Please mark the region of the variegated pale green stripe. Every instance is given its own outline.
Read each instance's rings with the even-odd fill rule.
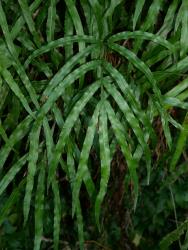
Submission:
[[[144,4],[145,4],[145,0],[137,0],[136,3],[135,10],[133,18],[133,29],[134,31],[138,20],[138,19],[142,12]]]
[[[187,40],[188,34],[188,14],[187,16],[188,8],[188,1],[186,0],[182,0],[183,10],[182,9],[183,14],[182,12],[182,17],[181,26],[182,24],[181,32],[181,36],[180,40],[181,46],[181,51],[180,55],[183,57],[186,53],[188,50]]]
[[[12,166],[11,167],[9,170],[4,176],[0,182],[0,195],[4,192],[7,187],[14,178],[17,173],[19,172],[26,162],[27,160],[28,154],[27,154],[22,157]]]
[[[7,84],[4,83],[0,88],[0,108],[1,110],[5,102],[9,92],[9,88],[8,88]]]
[[[188,58],[188,57],[183,58],[185,59],[180,60],[175,64],[174,64],[170,67],[167,69],[167,73],[173,73],[172,74],[172,76],[174,72],[176,74],[174,74],[175,76],[179,74],[180,75],[185,72],[187,72]],[[163,74],[162,76],[161,74],[160,80],[162,80],[166,78],[167,76],[168,78],[168,74],[167,75]]]
[[[24,108],[27,104],[27,101],[21,92],[12,78],[10,74],[7,70],[3,70],[3,72],[2,73],[4,78],[14,92],[18,97],[24,106],[24,104],[25,104]],[[36,99],[36,95],[34,91],[33,95],[34,93],[34,100],[37,107],[39,107],[39,105]],[[48,124],[47,120],[45,118],[44,120],[44,126],[45,128]],[[35,119],[35,117],[31,110],[30,109],[30,113]],[[28,107],[28,113],[29,111],[29,105]]]
[[[38,176],[38,181],[36,193],[35,202],[35,231],[34,246],[34,250],[39,250],[41,249],[41,245],[43,233],[43,220],[44,202],[45,183],[45,162],[42,162],[40,165],[40,172]]]
[[[188,57],[184,57],[186,58],[180,60],[175,64],[174,64],[167,69],[162,71],[162,73],[160,72],[153,73],[154,76],[157,81],[157,82],[161,82],[165,80],[170,76],[171,77],[177,77],[178,75],[185,76],[183,75],[188,76],[183,73],[187,72],[188,62]],[[143,91],[146,91],[150,86],[146,80],[144,76],[143,79],[141,82],[142,82],[144,86],[143,87]]]
[[[178,5],[179,4],[177,0],[173,0],[173,1],[169,6],[168,10],[165,16],[162,27],[160,29],[156,34],[164,38],[167,38],[167,36],[173,28],[174,24],[174,18],[176,14],[176,12]],[[145,54],[149,56],[147,57],[150,57],[152,52],[152,47],[154,50],[154,45],[153,43],[149,43],[147,47],[147,52]],[[178,45],[174,46],[176,51],[179,50]],[[176,54],[173,55],[176,56]]]
[[[6,144],[8,140],[8,137],[4,128],[2,125],[1,118],[0,120],[0,136],[4,141]]]
[[[122,74],[115,68],[109,63],[104,61],[103,64],[103,65],[105,68],[115,81],[119,87],[130,104],[133,111],[137,117],[142,123],[144,126],[146,130],[146,127],[151,136],[151,137],[154,141],[156,140],[156,136],[151,124],[148,118],[143,110],[141,109],[140,104],[135,97],[132,90],[130,86],[127,82]]]
[[[74,157],[75,159],[74,149],[72,143],[69,141],[68,141],[66,149],[67,153],[67,161],[68,177],[71,188],[71,190],[72,190],[75,177],[75,161]]]
[[[74,42],[79,42],[83,41],[87,43],[99,43],[99,42],[94,36],[90,36],[84,35],[85,36],[76,35],[74,36],[68,36],[63,38],[57,39],[59,40],[52,41],[38,49],[33,52],[28,58],[25,62],[24,66],[27,68],[31,61],[35,58],[55,48],[60,47],[71,44]]]
[[[84,35],[84,32],[82,23],[80,17],[76,8],[76,6],[73,0],[65,0],[66,5],[72,19],[73,23],[74,24],[77,35]],[[85,48],[84,43],[83,43],[80,48],[81,49]]]
[[[167,111],[171,106],[172,105],[178,106],[184,108],[185,108],[187,107],[187,103],[183,102],[184,98],[184,96],[179,97],[181,96],[180,95],[176,97],[178,98],[172,98],[164,96],[163,99],[164,106],[163,106],[166,110]],[[150,113],[151,119],[152,122],[154,118],[155,117],[160,114],[159,109],[159,108],[156,104],[155,98],[154,100],[150,99],[150,104],[148,105],[151,105],[149,109],[148,110],[149,113],[148,114]],[[179,123],[174,119],[170,116],[168,118],[170,123],[176,128],[181,130],[182,128],[181,124]],[[167,102],[167,104],[169,103],[171,105],[166,105]]]
[[[108,135],[107,116],[107,115],[104,104],[103,102],[101,105],[99,120],[99,138],[100,152],[101,168],[101,172],[100,189],[98,194],[96,198],[95,207],[95,217],[98,228],[100,229],[100,224],[99,219],[100,221],[100,215],[101,205],[105,195],[107,191],[107,188],[110,175],[110,165],[111,161],[110,154],[109,142]]]
[[[102,80],[103,79],[99,80],[94,83],[86,89],[84,94],[83,95],[74,106],[69,115],[65,121],[63,128],[59,136],[59,139],[56,145],[55,150],[53,154],[52,160],[50,166],[48,179],[48,183],[50,183],[55,173],[56,168],[58,164],[62,151],[62,150],[66,143],[66,141],[69,135],[74,124],[78,118],[80,114],[80,113],[87,103],[91,99],[94,94],[99,88],[101,86]]]
[[[109,1],[111,2],[107,5],[108,7],[103,17],[103,36],[105,37],[109,35],[109,34],[113,29],[113,15],[117,6],[124,0],[117,0],[115,1]]]
[[[88,34],[93,34],[92,31],[92,27],[93,29],[92,24],[92,20],[93,16],[91,14],[91,7],[88,1],[89,0],[82,0],[80,1],[81,5],[82,9],[83,9],[83,13],[85,17],[85,19],[87,26]]]
[[[8,49],[7,48],[7,47],[5,43],[1,37],[0,42],[0,59],[1,63],[0,66],[3,68],[7,69],[11,67],[12,65],[12,59]],[[2,86],[2,80],[0,77],[0,86]]]
[[[71,187],[72,190],[73,188],[73,184],[75,177],[75,163],[73,155],[73,145],[70,143],[68,143],[67,148],[67,159],[68,171],[68,175]],[[79,200],[76,209],[76,215],[78,231],[78,235],[80,248],[82,250],[84,250],[83,246],[84,242],[83,223],[83,220],[81,208],[80,203],[80,201]]]
[[[188,29],[187,26],[188,20],[187,15],[188,5],[186,0],[182,0],[182,3],[180,7],[176,18],[175,27],[175,31],[177,31],[181,23],[181,35],[180,39],[181,49],[180,53],[181,57],[185,57],[184,56],[186,52],[188,47],[186,42],[186,38],[188,33]]]
[[[66,5],[73,22],[76,32],[77,35],[84,35],[84,32],[82,23],[78,12],[76,8],[76,6],[73,0],[65,0]],[[82,41],[80,42],[79,43],[79,51],[82,51],[85,47],[85,43],[86,42]]]
[[[54,246],[54,250],[58,250],[59,248],[59,240],[60,230],[61,214],[61,202],[60,198],[59,187],[57,182],[55,178],[52,182],[52,188],[54,196],[54,223],[53,236]]]
[[[32,65],[34,65],[36,67],[38,72],[43,72],[48,79],[51,79],[53,75],[52,71],[48,65],[40,60],[36,61],[38,60],[33,60]]]
[[[188,88],[187,90],[177,96],[178,99],[183,101],[184,100],[188,98]]]
[[[45,118],[43,122],[44,132],[45,136],[45,140],[47,153],[47,160],[48,164],[49,164],[51,157],[52,152],[54,145],[53,139],[53,135],[48,122],[46,118]]]
[[[69,86],[73,83],[83,75],[87,72],[93,70],[98,67],[101,63],[101,60],[94,60],[87,63],[86,63],[73,71],[62,81],[59,84],[53,91],[50,95],[46,102],[42,107],[40,111],[39,118],[38,118],[39,120],[48,112],[55,102],[62,94],[63,93],[65,88]]]
[[[151,3],[151,4],[147,13],[147,15],[142,24],[140,28],[140,30],[145,31],[153,31],[154,26],[156,23],[157,18],[159,14],[159,12],[162,7],[164,3],[164,0],[153,0]],[[143,41],[140,40],[135,43],[134,48],[135,53],[137,54],[138,50],[142,47]]]
[[[65,0],[66,5],[70,15],[75,28],[76,34],[79,35],[84,35],[84,31],[83,26],[81,20],[81,19],[77,10],[76,5],[74,0]],[[82,41],[78,43],[79,51],[80,51],[84,50],[86,46],[84,41]],[[80,87],[82,87],[84,83],[84,76],[82,76],[79,81]],[[80,63],[83,64],[85,63],[85,58],[82,58]]]
[[[160,90],[157,86],[157,83],[151,71],[144,62],[139,59],[133,52],[119,45],[115,44],[110,44],[109,47],[115,51],[119,53],[126,58],[137,68],[142,72],[144,73],[150,83],[155,94],[154,99],[155,97],[155,103],[161,116],[162,123],[164,131],[164,132],[169,148],[171,148],[172,144],[172,140],[168,122],[172,120],[169,117],[169,116],[164,108],[164,105],[162,97]]]
[[[154,57],[148,57],[148,59],[146,59],[146,60],[146,64],[150,67],[158,62],[163,60],[169,56],[170,56],[171,52],[168,50],[163,50],[161,51],[153,56]],[[149,54],[149,51],[147,55],[149,56],[152,54]],[[143,57],[144,62],[145,60],[144,60],[145,58]]]
[[[27,134],[30,129],[30,126],[33,119],[31,116],[28,116],[20,123],[12,133],[9,138],[6,144],[2,147],[1,146],[0,155],[0,168],[1,170],[11,150],[13,150],[14,145],[22,139]]]
[[[81,59],[85,57],[93,51],[96,47],[96,45],[92,45],[90,46],[89,46],[82,51],[78,53],[69,60],[68,61],[53,77],[49,83],[47,87],[44,91],[42,95],[45,97],[50,95],[52,91],[65,77],[66,76],[70,73],[73,68]]]
[[[30,133],[30,146],[28,158],[28,169],[27,178],[26,189],[25,193],[23,210],[24,212],[24,225],[27,221],[30,209],[30,207],[32,192],[34,184],[34,178],[36,171],[36,166],[38,158],[39,150],[39,136],[40,134],[41,126],[37,127],[33,126],[33,127]]]
[[[149,32],[137,31],[131,32],[127,31],[125,32],[121,32],[111,36],[108,40],[109,43],[120,41],[120,40],[135,39],[149,40],[162,46],[172,51],[173,53],[175,50],[175,48],[173,44],[172,44],[162,37],[161,36],[150,33]]]
[[[141,30],[145,31],[148,30],[154,26],[160,10],[161,9],[163,4],[164,4],[164,1],[162,0],[153,0],[151,4],[147,13],[148,13],[148,14],[145,19],[145,20],[142,25],[141,28]]]
[[[50,0],[50,3],[48,9],[48,14],[47,25],[46,30],[47,38],[47,42],[49,42],[53,40],[54,40],[55,25],[56,11],[56,0]]]
[[[56,103],[55,103],[52,109],[52,112],[53,110],[55,120],[59,128],[62,129],[64,122],[62,115],[62,113],[60,109],[59,108]]]
[[[3,10],[1,2],[0,3],[0,25],[2,29],[6,42],[8,48],[13,58],[13,65],[15,68],[22,81],[30,96],[32,101],[35,105],[37,107],[39,107],[37,100],[37,97],[34,89],[30,82],[28,77],[26,74],[24,69],[22,65],[18,59],[18,54],[12,40],[9,30],[5,14]]]
[[[186,102],[184,102],[179,99],[175,97],[167,97],[165,98],[164,99],[164,103],[166,107],[166,108],[173,107],[177,107],[188,110],[188,103]]]
[[[43,120],[43,125],[44,129],[45,139],[47,154],[47,160],[49,166],[49,164],[51,159],[53,148],[54,150],[54,145],[53,134],[49,125],[48,121],[45,116],[44,122]],[[64,171],[67,172],[65,166],[65,164],[62,159],[60,159],[60,163]],[[57,119],[62,119],[61,117],[61,115],[60,111],[57,106],[56,108],[56,113],[58,110],[58,112],[57,116],[58,114],[60,117]],[[55,104],[54,106],[56,106]]]
[[[166,38],[170,31],[172,30],[174,22],[174,18],[176,14],[177,6],[178,8],[179,1],[175,0],[172,0],[174,1],[170,4],[166,15],[162,26],[158,32],[158,34]]]
[[[144,134],[142,130],[139,125],[139,121],[137,119],[134,115],[132,111],[126,101],[114,85],[108,84],[106,81],[105,85],[104,85],[108,92],[114,99],[118,105],[118,106],[123,113],[127,121],[130,125],[138,140],[145,154],[146,160],[147,169],[148,173],[148,182],[149,184],[151,165],[151,153],[148,144],[146,143]]]
[[[137,162],[133,157],[125,135],[127,132],[123,126],[121,122],[117,117],[112,107],[108,101],[105,101],[105,105],[107,113],[116,137],[118,142],[125,157],[130,173],[130,175],[134,185],[134,189],[135,197],[134,208],[136,208],[137,201],[138,197],[138,176],[136,172],[136,168],[138,164]]]
[[[160,91],[157,87],[156,81],[151,71],[144,62],[139,59],[133,52],[129,50],[124,47],[117,44],[110,44],[109,47],[123,56],[128,60],[137,68],[142,72],[143,72],[149,81],[156,95],[156,96],[159,100],[161,103],[161,99],[162,97]]]
[[[184,8],[183,9],[184,5],[183,3],[185,2],[181,1],[181,5],[176,16],[175,27],[174,26],[174,30],[176,33],[182,21],[182,19]]]
[[[107,9],[105,13],[105,17],[103,18],[111,17],[112,19],[115,8],[124,0],[118,0],[116,1],[110,1],[109,7]]]
[[[75,179],[73,187],[72,196],[73,202],[72,211],[72,215],[74,215],[79,199],[79,194],[82,182],[85,180],[85,182],[88,182],[88,186],[87,184],[86,187],[89,187],[91,191],[88,192],[89,194],[94,192],[95,189],[93,185],[94,185],[93,182],[90,183],[91,176],[90,175],[87,164],[90,152],[93,142],[94,137],[96,130],[96,126],[98,122],[98,118],[100,106],[100,102],[99,102],[96,107],[89,124],[84,141],[80,157],[78,168]]]
[[[74,27],[72,19],[70,15],[70,14],[66,8],[64,23],[64,31],[65,37],[69,36],[73,36],[74,34]],[[73,43],[67,46],[65,46],[65,59],[67,60],[71,58],[69,57],[72,57],[74,53],[73,52]]]
[[[30,95],[31,99],[35,105],[36,108],[39,108],[39,104],[37,100],[37,96],[34,89],[31,84],[29,79],[26,74],[23,67],[20,63],[16,56],[15,52],[15,48],[10,36],[9,32],[8,34],[4,34],[7,42],[7,45],[11,53],[15,54],[14,58],[16,63],[14,63],[14,65],[27,90]],[[6,17],[4,16],[3,22],[5,23],[5,27],[8,33],[8,26],[6,21]],[[48,122],[46,120],[44,123],[44,127],[46,126]],[[1,11],[3,15],[4,13],[2,7],[0,10]],[[22,97],[22,101],[24,100]]]
[[[71,140],[68,140],[67,145],[67,160],[68,172],[68,176],[71,187],[71,190],[74,182],[75,176],[75,159],[74,159],[75,157],[73,145],[70,141]]]
[[[72,83],[82,75],[89,71],[90,70],[94,69],[98,66],[100,65],[101,61],[99,60],[95,60],[81,66],[65,78],[54,90],[49,97],[46,103],[43,105],[33,126],[37,132],[37,129],[41,126],[46,113],[47,113],[54,104],[57,99],[61,96],[65,88],[66,87],[70,86]],[[100,80],[89,88],[90,93],[89,93],[88,97],[90,98],[90,94],[94,94],[94,93],[99,87],[102,80]],[[56,163],[57,165],[60,157],[59,151],[58,153],[57,153],[59,156],[58,160],[56,159],[53,163],[55,166],[56,169]],[[84,97],[87,99],[87,96]],[[87,103],[83,103],[84,105]]]
[[[55,120],[60,130],[61,129],[63,128],[64,121],[62,117],[62,113],[61,111],[55,103],[52,109],[54,114],[54,116]],[[68,168],[66,164],[62,158],[60,161],[60,163],[62,168],[65,173],[68,174]],[[69,140],[71,141],[71,139],[69,136]]]
[[[14,58],[17,58],[18,57],[18,53],[17,52],[14,48],[14,44],[13,44],[11,36],[9,30],[8,25],[7,23],[5,14],[2,7],[2,2],[0,2],[0,25],[1,27],[6,40],[7,46],[10,52]]]
[[[165,94],[166,96],[175,97],[185,90],[188,89],[188,78],[185,78],[184,80],[176,85],[170,90]]]
[[[10,72],[6,69],[4,69],[0,67],[0,74],[1,74],[8,85],[9,87],[13,92],[19,99],[26,111],[33,117],[34,117],[34,115],[28,103],[26,98],[25,97],[17,84],[14,80]]]
[[[33,21],[31,13],[29,9],[29,7],[26,0],[18,0],[20,6],[23,14],[23,16],[26,22],[30,32],[32,34],[34,41],[38,48],[39,46],[40,48],[40,44],[41,44],[39,36],[36,30],[34,21]]]
[[[32,85],[29,79],[29,78],[26,73],[24,68],[18,60],[17,59],[13,65],[15,68],[19,76],[28,92],[33,103],[37,109],[39,108],[39,104],[37,98],[37,96],[35,90]]]
[[[39,33],[39,35],[41,30],[44,35],[45,33],[45,23],[47,19],[48,8],[49,6],[50,0],[46,1],[42,1],[41,5],[35,10],[37,11],[34,11],[32,15],[33,15],[33,20],[34,18],[36,28]],[[59,18],[58,16],[55,17]],[[31,13],[31,10],[30,11]]]
[[[64,23],[64,35],[65,37],[69,36],[73,36],[74,34],[74,25],[72,19],[68,10],[69,9],[66,9]],[[68,104],[71,99],[73,95],[73,86],[69,86],[65,91],[64,99],[65,107],[65,111],[68,107]],[[73,48],[74,44],[73,43],[64,47],[65,53],[65,61],[67,61],[74,55],[74,51]]]
[[[186,144],[188,136],[188,114],[187,112],[184,120],[184,121],[182,125],[183,129],[180,132],[180,136],[179,134],[178,140],[176,144],[175,151],[172,156],[170,164],[170,169],[172,172],[175,168],[181,156],[181,154],[182,154]]]
[[[114,99],[118,105],[120,109],[124,114],[126,119],[132,128],[139,141],[142,146],[145,145],[145,152],[147,152],[150,154],[148,151],[149,149],[146,150],[148,147],[144,139],[144,134],[139,125],[139,122],[135,116],[133,112],[126,101],[122,96],[115,86],[106,82],[105,83],[105,87],[109,93]],[[148,156],[148,161],[149,159],[149,154]]]
[[[14,64],[13,64],[23,82],[27,90],[30,95],[31,99],[35,105],[35,106],[38,110],[39,107],[39,104],[37,100],[37,96],[33,87],[31,84],[29,79],[25,72],[24,68],[21,64],[17,58],[15,51],[16,51],[9,32],[8,27],[4,13],[2,8],[0,8],[0,13],[2,13],[3,17],[3,19],[0,18],[0,23],[4,22],[5,27],[5,31],[7,31],[7,34],[4,33],[7,44],[8,47],[14,58],[15,62]],[[46,127],[48,123],[46,119],[44,122],[44,127]],[[21,4],[27,4],[26,2],[22,2]],[[26,12],[25,14],[27,14],[27,10]],[[23,7],[25,8],[26,7],[22,6]],[[23,97],[22,100],[24,100]],[[26,8],[27,9],[27,5]]]
[[[24,69],[17,58],[16,57],[14,58],[16,62],[14,65],[18,73],[30,95],[31,99],[37,108],[39,108],[39,104],[37,100],[37,96],[34,89],[31,84],[28,77],[27,76],[24,70]],[[9,48],[10,51],[10,48],[13,53],[15,50],[13,43],[9,34],[5,34],[5,37],[7,41],[7,44]],[[5,15],[3,20],[5,24],[5,28],[7,29],[8,32],[8,26],[6,22],[6,18]],[[3,10],[1,10],[3,14]],[[45,127],[45,124],[44,125]]]
[[[90,4],[94,14],[96,21],[94,19],[94,23],[97,23],[97,28],[98,28],[97,32],[98,30],[97,38],[103,39],[104,38],[103,35],[103,30],[104,26],[103,25],[104,21],[103,23],[102,9],[103,9],[99,1],[97,0],[88,0],[89,4]]]
[[[14,40],[20,32],[21,28],[22,29],[25,22],[25,21],[22,15],[17,19],[17,20],[14,25],[11,31],[11,36],[13,41]],[[35,0],[29,7],[30,14],[31,13],[33,13],[39,6],[42,1],[43,0]]]

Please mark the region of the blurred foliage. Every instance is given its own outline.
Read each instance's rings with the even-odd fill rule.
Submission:
[[[188,157],[187,153],[188,117],[188,77],[188,42],[188,0],[92,0],[46,0],[1,0],[0,5],[0,185],[0,250],[28,249],[58,249],[67,250],[88,249],[159,250],[184,250],[188,249],[188,225],[187,221],[188,185]]]

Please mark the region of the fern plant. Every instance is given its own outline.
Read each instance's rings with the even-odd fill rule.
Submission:
[[[44,209],[52,194],[53,198],[53,248],[59,250],[59,237],[62,226],[62,201],[64,193],[61,181],[62,176],[69,182],[72,199],[72,216],[75,217],[80,245],[80,249],[84,249],[84,223],[82,205],[80,198],[81,187],[85,186],[91,206],[94,210],[96,226],[101,229],[100,216],[102,203],[107,192],[112,159],[119,146],[125,158],[133,188],[135,210],[139,193],[139,168],[146,168],[146,178],[149,185],[153,161],[153,154],[157,141],[157,136],[154,126],[155,119],[160,118],[168,149],[172,154],[169,170],[174,170],[183,151],[187,136],[187,91],[188,82],[186,76],[188,62],[187,57],[187,2],[174,0],[169,4],[164,0],[155,0],[150,4],[145,0],[128,3],[127,1],[71,0],[60,1],[56,0],[43,1],[39,0],[31,1],[21,0],[17,1],[5,0],[0,2],[0,23],[2,36],[0,46],[0,73],[1,77],[0,92],[0,114],[1,118],[0,129],[0,167],[1,171],[0,194],[9,194],[9,187],[15,187],[3,206],[0,219],[2,223],[19,198],[19,193],[24,190],[24,194],[21,198],[23,205],[23,226],[27,226],[30,220],[35,221],[34,238],[34,249],[40,249],[44,233]],[[178,107],[185,118],[183,124],[174,118],[171,111]],[[96,169],[92,163],[92,152],[100,161],[100,168]],[[178,130],[179,136],[176,147],[174,145],[174,135]],[[163,12],[164,20],[160,20],[160,12]],[[95,180],[96,171],[100,172]]]

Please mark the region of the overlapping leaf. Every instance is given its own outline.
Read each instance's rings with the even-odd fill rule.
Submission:
[[[187,74],[188,70],[187,43],[187,0],[174,0],[169,3],[163,0],[126,2],[121,0],[115,1],[84,0],[78,1],[37,0],[31,1],[19,0],[17,5],[12,1],[0,1],[0,24],[2,36],[0,41],[0,194],[3,201],[0,218],[0,224],[9,219],[18,203],[23,199],[24,220],[26,228],[30,227],[27,219],[30,214],[32,221],[35,217],[35,227],[34,249],[41,249],[43,238],[45,247],[49,244],[57,250],[66,236],[66,210],[62,205],[62,199],[69,205],[72,198],[72,209],[77,227],[80,249],[84,249],[85,222],[93,221],[93,216],[85,221],[85,191],[81,192],[83,183],[89,196],[87,207],[95,208],[95,219],[100,229],[100,215],[105,213],[105,196],[108,192],[108,183],[111,172],[110,165],[117,148],[122,150],[129,173],[125,176],[126,185],[130,180],[134,196],[134,209],[136,208],[139,192],[139,177],[143,181],[145,170],[142,166],[144,162],[147,168],[147,181],[149,182],[152,167],[156,164],[153,160],[157,152],[160,158],[160,149],[156,148],[156,135],[153,128],[156,120],[161,119],[164,132],[171,151],[165,148],[168,157],[164,162],[164,168],[169,166],[174,178],[174,171],[179,164],[178,173],[185,173],[184,163],[187,147],[187,127],[188,91]],[[48,229],[51,234],[49,242],[46,236],[44,212],[49,208],[52,212],[51,225]],[[100,164],[93,164],[92,158],[99,159]],[[170,130],[169,121],[176,127]],[[175,237],[178,240],[179,234],[177,229]],[[176,128],[181,128],[180,132],[176,133]],[[26,197],[22,197],[23,191]],[[34,205],[35,209],[29,209]],[[167,240],[171,239],[172,233]]]
[[[104,104],[103,102],[101,105],[99,120],[99,138],[100,152],[101,168],[101,172],[100,187],[99,192],[96,199],[95,206],[95,216],[98,227],[100,230],[100,220],[99,222],[100,217],[101,205],[105,195],[107,191],[108,182],[110,177],[110,165],[111,161],[110,154],[109,142],[108,135],[107,118],[107,115]]]

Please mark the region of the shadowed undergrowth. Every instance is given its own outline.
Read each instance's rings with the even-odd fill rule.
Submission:
[[[188,130],[187,111],[188,84],[187,71],[188,67],[187,20],[188,5],[186,0],[167,1],[163,0],[146,1],[98,0],[64,0],[33,1],[21,0],[1,0],[0,5],[0,155],[0,249],[160,249],[187,249],[188,239],[186,215],[187,197],[187,138]]]

